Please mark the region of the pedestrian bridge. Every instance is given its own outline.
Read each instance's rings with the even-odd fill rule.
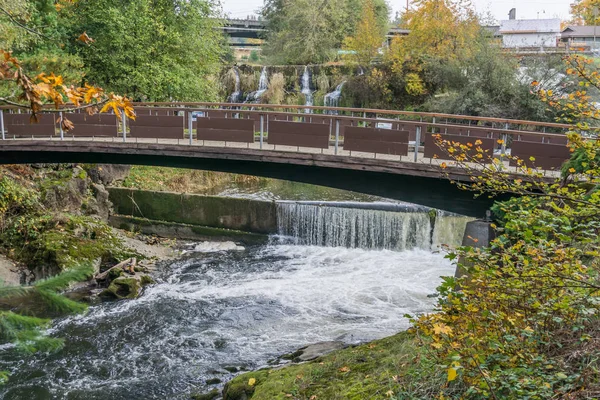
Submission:
[[[494,201],[486,196],[473,197],[473,193],[460,190],[450,180],[469,181],[470,177],[465,170],[452,167],[452,163],[437,145],[433,135],[440,135],[444,139],[466,144],[477,140],[488,156],[502,159],[508,153],[553,176],[570,154],[565,133],[570,126],[561,124],[467,116],[383,110],[275,105],[215,103],[137,103],[136,108],[137,120],[118,120],[114,114],[89,115],[82,113],[41,114],[38,124],[29,124],[29,115],[14,108],[4,107],[0,116],[0,164],[65,162],[131,164],[179,167],[237,173],[302,182],[366,193],[419,204],[475,217],[482,217]],[[76,127],[68,132],[61,130],[60,118],[68,118]],[[450,166],[442,173],[439,164],[444,161]],[[511,161],[504,161],[507,169],[516,168]]]

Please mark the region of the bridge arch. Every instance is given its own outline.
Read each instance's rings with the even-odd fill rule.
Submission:
[[[369,159],[358,160],[339,156],[286,152],[264,151],[234,148],[222,148],[144,143],[68,142],[6,141],[0,144],[0,164],[58,163],[94,163],[162,166],[234,173],[286,180],[354,191],[427,206],[474,217],[483,217],[494,201],[486,196],[474,197],[473,193],[459,189],[441,174],[440,169],[434,166]],[[463,180],[469,178],[458,171],[452,178]]]

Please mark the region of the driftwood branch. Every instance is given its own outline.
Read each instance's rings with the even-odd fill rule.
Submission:
[[[137,265],[137,261],[135,257],[123,261],[116,265],[110,268],[104,272],[96,275],[95,278],[97,280],[105,280],[109,274],[112,270],[121,268],[122,269],[131,273],[135,273],[135,266]]]

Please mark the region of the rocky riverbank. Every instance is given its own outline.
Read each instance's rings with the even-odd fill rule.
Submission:
[[[128,282],[150,282],[150,277],[143,274],[150,271],[155,260],[172,258],[176,253],[173,246],[175,242],[130,233],[111,228],[107,223],[112,207],[105,185],[124,179],[128,174],[129,167],[105,165],[52,165],[15,166],[2,166],[0,171],[0,280],[5,287],[27,284],[56,275],[64,271],[86,265],[94,267],[91,281],[76,285],[75,292],[83,293],[86,287],[96,291],[109,288],[115,278]],[[127,277],[120,277],[116,270],[99,281],[97,277],[110,268],[126,259],[134,260]],[[123,293],[113,286],[113,293]],[[139,289],[131,292],[139,293]]]
[[[217,387],[203,394],[196,394],[191,397],[196,400],[210,400],[218,398],[225,400],[277,400],[304,399],[321,400],[344,399],[352,400],[375,399],[416,399],[435,398],[436,389],[443,385],[446,378],[428,358],[419,340],[411,331],[399,333],[390,337],[356,346],[345,346],[338,342],[322,343],[306,347],[297,352],[281,357],[292,361],[289,365],[270,367],[241,374],[225,384],[221,392]]]

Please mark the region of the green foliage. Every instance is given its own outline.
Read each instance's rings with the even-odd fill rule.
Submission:
[[[71,300],[58,293],[69,287],[72,283],[88,279],[94,271],[87,264],[48,279],[36,281],[32,286],[20,286],[16,287],[0,285],[0,309],[10,307],[12,311],[0,311],[0,343],[12,342],[22,351],[30,353],[38,351],[54,351],[61,347],[63,343],[62,339],[47,337],[43,331],[51,322],[47,319],[38,317],[35,315],[48,315],[49,312],[54,314],[58,313],[63,314],[80,313],[86,310],[86,305]]]
[[[372,399],[382,399],[415,400],[435,398],[440,386],[445,382],[445,374],[437,369],[434,361],[430,359],[413,334],[405,332],[391,337],[354,347],[337,351],[307,363],[269,370],[261,370],[240,375],[227,384],[224,391],[224,400],[234,400],[249,398],[256,400],[284,400],[289,398],[308,399],[349,399],[353,400]]]
[[[298,64],[302,65],[327,62],[335,58],[336,50],[340,48],[344,38],[355,34],[355,30],[361,17],[364,0],[332,0],[325,2],[318,0],[267,0],[262,11],[263,16],[269,23],[269,31],[265,53],[273,64]],[[376,18],[377,34],[381,35],[387,29],[389,8],[384,0],[373,1]]]
[[[136,100],[162,101],[167,100],[207,100],[216,99],[216,85],[213,78],[217,75],[221,58],[225,53],[225,40],[217,28],[221,22],[216,17],[217,10],[213,2],[207,0],[175,1],[165,0],[155,1],[145,0],[124,2],[113,0],[81,0],[64,10],[64,17],[70,19],[70,35],[75,38],[84,31],[96,41],[90,45],[71,43],[70,50],[82,57],[87,68],[87,80],[117,92],[129,95]]]
[[[259,52],[255,50],[252,50],[250,54],[249,61],[255,63],[259,62],[260,59]]]
[[[23,44],[26,37],[26,31],[22,28],[13,23],[9,17],[3,13],[0,13],[0,48],[11,49],[19,47]],[[10,9],[12,14],[19,17],[27,15],[27,4],[26,0],[0,0],[0,7],[6,10]]]
[[[161,101],[166,100],[216,100],[217,83],[215,79],[222,58],[227,56],[227,48],[223,35],[217,28],[221,23],[217,4],[211,0],[171,1],[143,1],[89,0],[55,2],[51,0],[9,0],[7,6],[0,0],[0,4],[28,29],[19,26],[0,12],[0,48],[11,50],[19,57],[26,72],[34,76],[41,72],[63,76],[66,85],[79,85],[84,81],[141,100]],[[87,43],[77,40],[84,32],[94,40]],[[4,83],[0,88],[0,95],[10,94]]]
[[[519,64],[516,59],[503,53],[498,45],[493,43],[486,33],[481,31],[476,41],[471,44],[472,52],[466,57],[445,61],[435,58],[428,59],[423,66],[423,75],[430,86],[438,95],[431,98],[425,105],[426,111],[471,115],[552,121],[554,113],[548,111],[546,106],[531,90],[530,83],[534,80],[552,80],[551,73],[558,74],[563,67],[557,63],[558,59],[549,57],[541,61],[528,60]],[[527,77],[519,77],[519,67],[527,71]],[[559,79],[554,85],[563,84]]]
[[[362,16],[357,22],[355,29],[354,34],[345,38],[344,43],[344,48],[350,53],[344,58],[362,65],[369,65],[372,60],[376,57],[385,40],[385,33],[378,29],[374,2],[371,0],[364,0]]]
[[[23,214],[32,211],[35,207],[39,205],[39,193],[32,189],[27,187],[25,183],[10,178],[6,176],[2,176],[0,179],[0,231],[4,231],[6,227],[6,220],[18,214]]]
[[[463,247],[447,256],[456,261],[467,274],[459,279],[448,278],[439,289],[438,312],[418,319],[415,324],[424,338],[423,344],[431,349],[439,365],[448,373],[448,383],[442,390],[444,398],[456,398],[447,392],[457,385],[467,385],[467,390],[459,397],[467,399],[509,399],[592,398],[600,387],[600,350],[597,345],[600,335],[598,325],[600,286],[600,192],[588,190],[598,185],[600,173],[596,159],[600,146],[596,140],[586,140],[574,133],[569,135],[570,145],[580,163],[586,158],[590,164],[581,173],[570,167],[567,175],[552,181],[545,180],[542,171],[525,166],[524,162],[515,158],[520,176],[509,175],[497,161],[486,165],[478,159],[477,140],[474,147],[442,141],[441,145],[459,167],[475,172],[471,183],[458,185],[485,194],[513,193],[519,196],[495,206],[498,217],[497,237],[488,248]]]

